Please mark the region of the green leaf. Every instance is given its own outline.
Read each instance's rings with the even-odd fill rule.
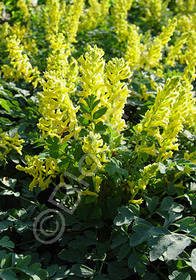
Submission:
[[[196,229],[196,227],[195,218],[193,217],[186,217],[182,219],[181,219],[174,223],[176,226],[180,227],[181,230],[187,233],[189,233],[194,229]]]
[[[11,249],[15,247],[15,244],[11,241],[10,241],[8,236],[4,236],[1,240],[0,238],[0,246],[5,247],[3,248]]]
[[[103,116],[106,112],[107,111],[107,107],[104,107],[100,109],[93,114],[93,118],[94,120],[99,118]]]
[[[98,276],[97,274],[93,280],[110,280],[110,278],[107,278],[109,277],[105,274],[98,274]]]
[[[90,110],[89,107],[88,107],[82,103],[79,104],[82,112],[90,114]]]
[[[76,249],[78,248],[80,249],[84,247],[98,244],[98,242],[94,233],[95,232],[90,231],[86,231],[85,230],[84,235],[80,235],[75,238],[76,239],[70,242],[70,246],[74,248],[72,249]]]
[[[129,256],[128,260],[128,264],[129,268],[135,270],[133,271],[137,273],[141,276],[143,276],[146,270],[146,265],[148,264],[148,260],[146,256],[143,254],[134,250],[133,250],[131,254]]]
[[[191,265],[194,271],[196,272],[196,249],[193,249],[191,253]]]
[[[121,245],[116,254],[117,258],[119,262],[123,260],[130,252],[131,249],[128,243],[124,243],[126,244]]]
[[[108,263],[108,272],[110,279],[115,280],[125,279],[131,275],[130,271],[127,266],[127,263],[125,262],[120,262],[120,263],[116,261],[117,262],[112,262]]]
[[[165,197],[162,202],[160,208],[159,206],[159,211],[168,211],[171,207],[173,202],[173,198],[169,196],[167,197]]]
[[[151,198],[147,198],[146,201],[147,206],[150,212],[152,213],[158,205],[159,203],[159,198],[157,197],[153,197]]]
[[[159,170],[161,174],[165,174],[166,172],[166,167],[163,163],[159,163]]]
[[[149,234],[148,230],[147,232],[143,232],[143,231],[141,232],[133,233],[130,238],[129,243],[130,246],[133,247],[137,246],[137,245],[141,244],[149,238]]]
[[[0,192],[0,195],[14,195],[15,197],[19,197],[20,195],[20,193],[19,192],[15,192],[11,190],[2,190],[4,191]]]
[[[147,273],[145,273],[144,277],[141,279],[146,280],[160,280],[160,278],[154,273],[150,273],[152,272],[147,271]]]
[[[174,270],[176,271],[173,271],[171,275],[169,275],[169,280],[191,280],[191,277],[187,272],[185,273],[178,271]]]
[[[13,264],[13,256],[15,256],[11,253],[8,254],[2,259],[1,264],[1,268],[7,268],[12,266]]]
[[[2,181],[3,184],[8,187],[14,189],[15,184],[16,186],[17,180],[18,179],[9,178],[7,179]]]
[[[68,249],[63,249],[58,255],[58,257],[62,260],[72,262],[72,263],[77,262],[82,262],[80,261],[84,260],[84,256],[81,252],[81,251],[77,249],[70,248]]]
[[[53,280],[60,280],[64,278],[67,273],[67,271],[66,273],[67,267],[65,266],[60,266],[56,264],[52,265],[49,267],[47,269],[49,276],[48,274],[49,279],[51,278]]]
[[[131,204],[128,206],[123,206],[119,208],[118,209],[119,215],[115,217],[114,222],[115,225],[117,226],[121,226],[125,224],[129,226],[131,224],[135,217],[139,215],[139,207],[140,206]]]
[[[31,261],[31,256],[29,255],[22,257],[18,260],[17,265],[17,266],[21,268],[24,268],[28,267]]]
[[[58,159],[59,155],[59,151],[60,147],[59,138],[55,136],[56,137],[52,137],[48,136],[47,141],[49,149],[49,155],[53,158]]]
[[[4,280],[18,280],[18,278],[15,273],[16,272],[14,272],[11,270],[4,270],[0,271],[0,278]]]
[[[95,271],[88,267],[84,265],[80,264],[77,264],[73,265],[71,269],[71,273],[72,273],[76,276],[77,276],[85,278],[92,277],[95,273]]]
[[[96,100],[93,104],[92,107],[92,111],[100,102],[100,100]]]
[[[154,261],[163,255],[169,260],[175,259],[177,256],[183,252],[185,248],[191,244],[191,240],[186,236],[181,234],[174,233],[170,234],[156,237],[150,240],[148,244],[151,248],[150,255],[150,261]]]
[[[0,253],[0,263],[1,261],[5,256],[6,254],[6,251],[5,250],[1,250]]]
[[[125,214],[121,214],[117,216],[116,216],[113,222],[116,226],[128,225],[129,226],[132,222],[134,219],[134,214],[130,212],[129,212]]]
[[[128,238],[126,236],[119,233],[118,234],[115,238],[112,239],[111,248],[112,249],[113,249],[127,242],[128,240]]]
[[[0,106],[2,106],[5,110],[9,112],[11,108],[9,108],[14,106],[7,100],[0,98]]]
[[[103,134],[107,129],[107,125],[104,125],[103,122],[99,121],[101,122],[96,123],[95,127],[95,131],[96,133],[100,133]]]

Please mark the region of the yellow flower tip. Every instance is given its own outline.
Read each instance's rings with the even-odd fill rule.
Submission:
[[[94,196],[98,197],[99,195],[96,193],[88,190],[88,189],[86,190],[81,192],[81,195],[85,196],[89,195],[87,196]]]
[[[183,185],[183,181],[180,182],[180,183],[173,185],[177,188],[186,189],[185,185],[184,187]]]
[[[136,200],[129,200],[129,203],[138,204],[142,204],[143,200],[141,197],[140,199]]]

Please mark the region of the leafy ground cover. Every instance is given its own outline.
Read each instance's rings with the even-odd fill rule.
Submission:
[[[196,225],[195,221],[196,207],[195,193],[196,187],[196,116],[195,93],[196,31],[196,12],[195,1],[129,0],[74,1],[52,0],[43,1],[7,0],[0,2],[1,17],[0,50],[0,181],[0,280],[32,279],[67,280],[91,279],[98,280],[126,280],[133,279],[156,280],[160,279],[179,280],[196,279]]]

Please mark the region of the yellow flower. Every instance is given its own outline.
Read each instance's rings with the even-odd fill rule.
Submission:
[[[38,185],[42,190],[48,188],[51,178],[54,178],[60,171],[60,170],[57,165],[57,160],[53,158],[47,158],[44,160],[39,159],[37,155],[33,157],[28,155],[24,157],[27,162],[28,167],[22,167],[21,165],[17,165],[16,167],[19,171],[23,171],[28,174],[34,177],[29,187],[30,190],[33,190],[34,186]]]
[[[20,141],[19,136],[17,132],[13,137],[10,137],[4,132],[0,134],[0,161],[6,160],[5,159],[8,153],[13,149],[17,151],[21,156],[22,154],[22,143],[26,142],[22,139]]]

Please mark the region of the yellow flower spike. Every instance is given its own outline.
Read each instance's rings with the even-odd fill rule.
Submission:
[[[51,35],[51,47],[52,51],[49,57],[48,56],[47,72],[45,72],[44,77],[40,83],[43,87],[43,90],[40,94],[39,110],[43,117],[39,121],[38,127],[43,131],[43,138],[47,137],[47,135],[60,137],[59,138],[62,144],[69,140],[73,135],[77,140],[80,129],[77,122],[76,114],[80,107],[75,108],[69,96],[75,92],[76,88],[74,83],[77,79],[78,71],[77,62],[72,58],[69,63],[70,50],[67,50],[67,44],[64,37],[62,33],[56,35]]]
[[[105,117],[108,123],[111,124],[113,129],[117,132],[121,132],[126,126],[125,127],[125,122],[122,118],[124,111],[123,109],[130,91],[128,89],[125,83],[120,82],[120,80],[126,79],[130,77],[131,73],[128,62],[125,62],[123,58],[119,59],[115,58],[108,62],[108,63],[106,67],[106,73],[105,84],[107,88],[107,104],[108,109],[106,113],[106,117]]]
[[[179,182],[181,183],[175,184],[173,185],[177,188],[186,189],[185,185],[184,187],[183,185],[183,181]]]
[[[71,6],[69,4],[69,9],[63,24],[62,28],[62,32],[66,35],[67,39],[67,43],[69,44],[77,42],[76,37],[80,22],[80,18],[82,14],[82,12],[84,5],[84,0],[74,0]]]
[[[156,145],[156,154],[158,154],[157,161],[163,161],[173,155],[172,150],[178,150],[178,144],[176,143],[178,134],[182,129],[185,123],[185,116],[188,109],[184,110],[184,107],[188,108],[188,104],[186,107],[186,102],[182,102],[182,98],[187,98],[184,95],[184,88],[180,82],[180,78],[176,78],[168,79],[164,88],[158,88],[157,96],[156,97],[155,102],[151,109],[147,111],[143,120],[135,128],[135,130],[142,141],[142,143],[145,143],[148,136],[152,136],[158,141],[158,145]],[[138,142],[135,148],[136,153],[140,154],[140,149],[144,147],[139,147],[140,142]],[[146,134],[141,137],[142,127]],[[189,101],[191,102],[190,94],[187,99],[190,107]]]
[[[101,24],[105,21],[106,17],[109,12],[109,8],[111,4],[112,3],[108,0],[101,0],[99,4],[98,0],[90,0],[89,2],[90,6],[86,11],[86,13],[83,13],[81,16],[81,22],[79,28],[79,30],[85,31],[87,30],[94,29],[98,26],[97,25]]]
[[[135,186],[135,182],[133,181],[127,181],[130,191],[132,195],[135,193],[135,189],[138,187]]]
[[[156,20],[158,22],[160,21],[163,7],[163,1],[161,0],[141,0],[142,3],[145,7],[145,13],[146,11],[145,18],[142,20],[147,21]]]
[[[86,102],[85,98],[90,98],[93,96],[95,102],[99,102],[92,112],[88,113],[82,111],[83,117],[88,119],[90,121],[90,125],[88,129],[92,131],[92,126],[101,121],[105,122],[105,117],[106,116],[102,115],[98,118],[94,118],[94,113],[96,113],[102,106],[107,107],[106,91],[106,87],[104,81],[104,77],[105,75],[104,70],[105,66],[105,62],[103,58],[104,52],[101,48],[100,50],[96,45],[93,47],[89,46],[87,47],[88,51],[84,54],[86,55],[80,57],[79,59],[81,76],[80,80],[81,82],[82,90],[79,94],[80,100],[78,101],[88,107],[87,100]],[[93,130],[94,132],[94,127]]]
[[[33,68],[26,54],[23,54],[24,47],[19,39],[17,39],[16,35],[14,35],[7,38],[6,37],[7,44],[7,48],[9,52],[9,58],[11,58],[10,64],[14,67],[12,68],[7,65],[2,66],[2,71],[4,74],[6,79],[12,78],[13,76],[16,81],[20,79],[25,79],[25,81],[30,83],[33,79],[38,77],[39,76],[39,72],[37,68],[37,67],[33,69]],[[11,73],[8,72],[8,68],[9,70]],[[16,69],[17,71],[14,70]]]
[[[3,2],[0,2],[0,21],[2,17],[3,9],[4,5]]]
[[[96,134],[91,131],[89,131],[89,135],[85,137],[84,136],[83,142],[82,149],[85,154],[86,154],[85,161],[85,165],[81,169],[82,174],[85,176],[94,176],[95,172],[99,170],[103,170],[105,165],[101,164],[106,161],[105,153],[107,153],[108,149],[107,145],[103,145],[103,139],[102,141],[101,136],[98,132]]]
[[[187,12],[191,13],[192,12],[193,12],[195,4],[195,0],[187,0]]]
[[[120,41],[124,41],[124,43],[127,39],[129,31],[128,30],[128,23],[127,19],[128,11],[131,7],[133,1],[131,0],[116,0],[115,4],[112,9],[111,12],[111,16],[113,21],[114,27],[115,25],[115,30]]]
[[[155,38],[148,50],[148,51],[143,53],[141,57],[141,61],[145,61],[146,68],[148,69],[152,67],[157,67],[159,64],[159,62],[162,57],[162,51],[163,47],[167,44],[174,32],[177,22],[176,18],[172,19],[174,20],[169,20],[168,23],[169,24],[165,27],[163,27],[162,32],[159,36]]]
[[[94,188],[97,193],[99,193],[101,185],[101,184],[103,180],[101,177],[96,175],[97,176],[94,176],[92,177],[94,185]]]
[[[138,185],[139,189],[140,189],[144,190],[149,181],[152,177],[156,176],[156,174],[159,168],[159,165],[156,163],[152,163],[154,164],[150,164],[144,167],[144,170],[142,172],[142,176],[140,180],[139,178],[139,183]]]
[[[59,0],[47,0],[46,3],[47,11],[45,11],[46,26],[45,24],[46,31],[48,35],[48,39],[50,39],[51,34],[57,34],[59,30],[59,26],[61,15],[60,3]]]
[[[17,3],[17,7],[19,8],[23,15],[23,18],[27,23],[30,19],[30,15],[27,4],[26,0],[18,0]]]

